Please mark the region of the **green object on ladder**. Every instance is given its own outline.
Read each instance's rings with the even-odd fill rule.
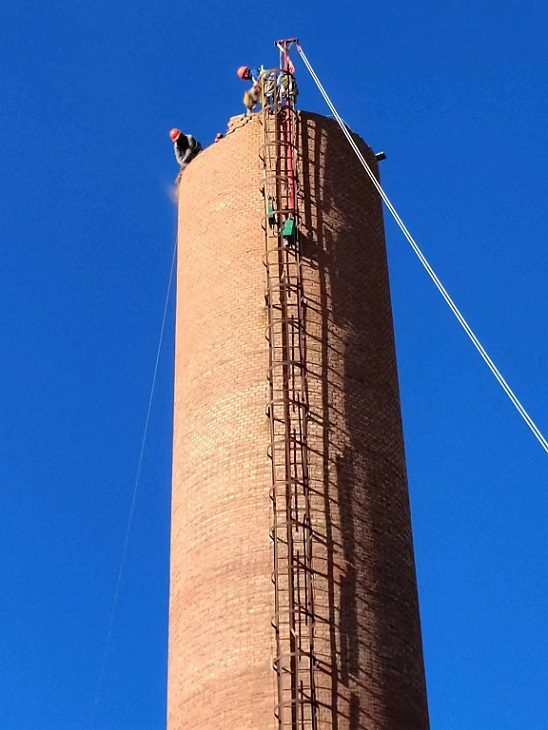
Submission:
[[[271,227],[275,225],[276,222],[275,211],[274,207],[272,203],[269,203],[267,209],[268,217],[268,221]]]
[[[295,240],[296,233],[296,229],[295,222],[292,218],[288,218],[285,222],[282,232],[282,236],[287,239],[291,241]]]

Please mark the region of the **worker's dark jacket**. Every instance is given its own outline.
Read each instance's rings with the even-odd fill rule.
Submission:
[[[174,144],[175,155],[178,162],[181,166],[189,162],[202,150],[201,144],[191,135],[181,134]]]

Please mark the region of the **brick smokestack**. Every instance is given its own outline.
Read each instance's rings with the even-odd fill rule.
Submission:
[[[168,730],[277,730],[275,655],[271,477],[267,448],[271,438],[266,414],[268,354],[264,256],[265,244],[261,162],[262,122],[255,117],[231,120],[230,134],[198,156],[184,173],[180,187],[175,386],[168,701]],[[317,114],[299,113],[299,207],[306,322],[306,362],[309,414],[307,434],[313,549],[315,723],[297,730],[428,730],[428,719],[407,484],[381,202],[335,122]],[[373,152],[359,140],[366,158],[376,170]]]

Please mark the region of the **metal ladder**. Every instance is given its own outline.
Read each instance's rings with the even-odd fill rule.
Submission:
[[[317,708],[315,686],[313,572],[312,564],[313,532],[311,517],[307,433],[309,410],[308,404],[305,329],[306,306],[298,229],[299,225],[297,172],[298,162],[298,121],[293,98],[282,97],[284,93],[276,80],[284,71],[273,69],[264,73],[262,124],[264,138],[260,153],[264,168],[264,214],[266,288],[265,297],[268,319],[266,333],[269,349],[267,414],[270,425],[268,456],[271,462],[272,480],[270,495],[272,506],[271,540],[273,544],[274,564],[272,576],[275,598],[273,625],[275,633],[275,653],[273,665],[277,680],[277,699],[275,711],[279,730],[317,730]]]

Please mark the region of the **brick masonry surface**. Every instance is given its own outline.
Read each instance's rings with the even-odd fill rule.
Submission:
[[[263,214],[259,150],[262,138],[261,118],[233,118],[228,136],[205,151],[185,170],[179,190],[179,219],[168,696],[168,730],[275,730],[276,684],[271,662],[274,650],[270,485],[269,430],[266,414],[268,350],[266,332]],[[312,493],[316,679],[318,699],[317,730],[427,730],[428,718],[382,213],[381,202],[335,122],[319,115],[300,113],[299,162],[301,228],[306,306],[306,347],[309,405],[309,471]],[[377,169],[372,151],[356,137],[370,164]]]

